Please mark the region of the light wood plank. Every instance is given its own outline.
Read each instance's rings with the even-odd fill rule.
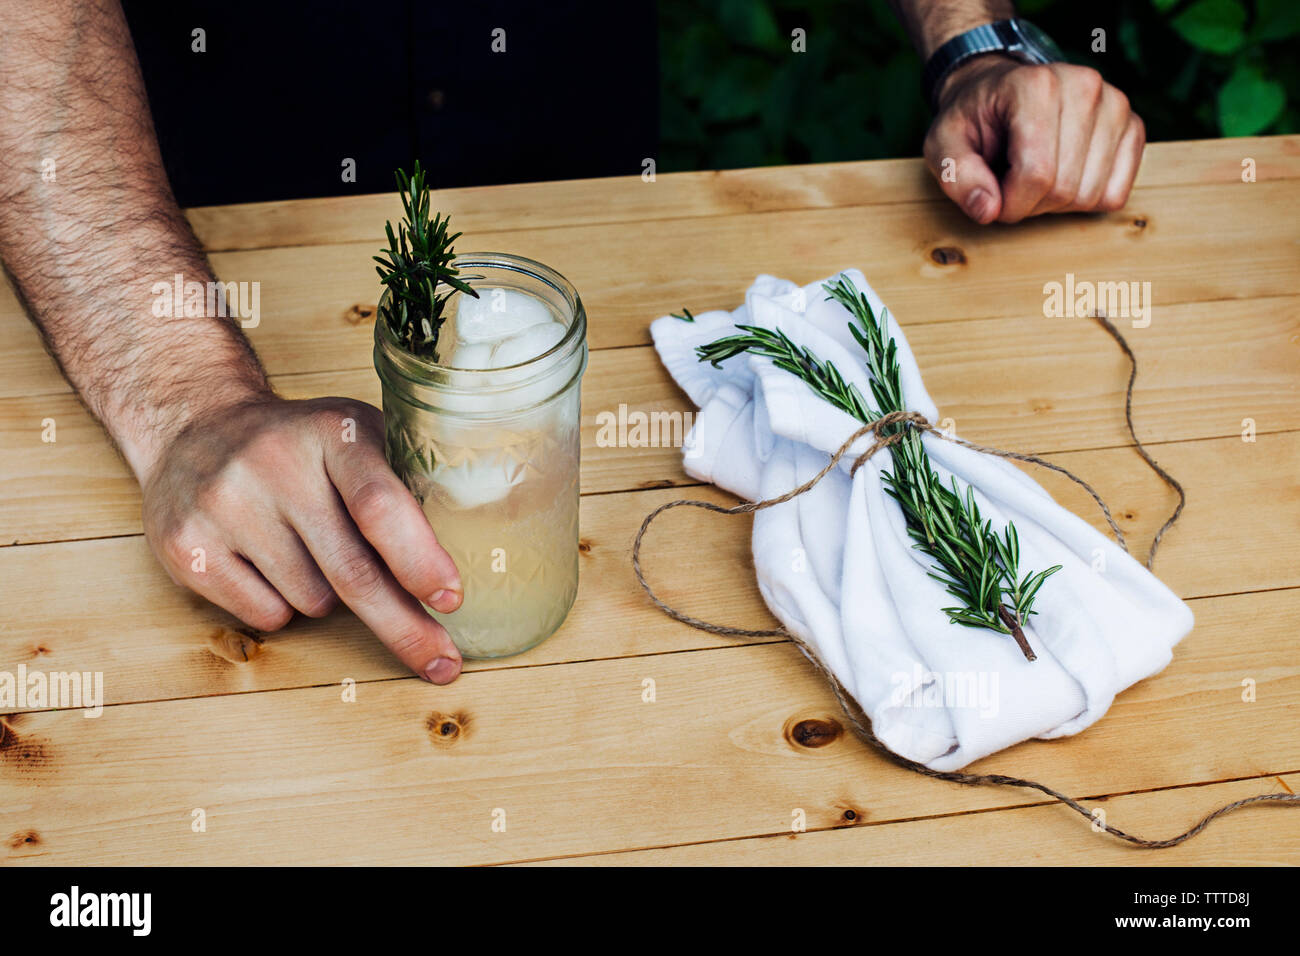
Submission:
[[[473,232],[641,222],[754,212],[942,199],[919,159],[892,160],[662,174],[652,182],[631,176],[434,190],[432,206],[452,217],[458,230]],[[402,211],[395,192],[323,199],[279,201],[187,209],[187,214],[202,244],[211,251],[382,241],[384,222],[399,220]],[[1290,165],[1288,156],[1267,143],[1260,144],[1269,156],[1277,156],[1279,173]]]
[[[1146,191],[1129,211],[1102,217],[1045,217],[1011,228],[976,227],[949,203],[900,203],[876,207],[743,214],[666,222],[651,229],[632,223],[474,234],[465,241],[481,248],[502,248],[552,264],[575,283],[588,310],[592,348],[646,344],[650,320],[685,305],[697,311],[736,307],[757,272],[772,272],[806,283],[851,266],[861,266],[906,326],[1003,316],[1043,317],[1044,284],[1072,273],[1084,281],[1148,281],[1157,311],[1181,303],[1294,294],[1300,275],[1300,194],[1289,181]],[[373,307],[376,294],[371,242],[215,254],[213,264],[225,281],[261,281],[261,323],[248,334],[268,369],[275,374],[359,368],[370,364],[371,327],[357,320],[356,307]],[[35,395],[67,390],[10,291],[0,297],[0,396]],[[942,248],[955,260],[941,265],[932,256]]]
[[[1179,595],[1195,597],[1300,585],[1300,566],[1289,559],[1300,523],[1300,497],[1295,492],[1295,475],[1300,472],[1300,433],[1291,432],[1248,443],[1236,438],[1172,443],[1147,448],[1156,460],[1182,482],[1189,498],[1182,516],[1161,544],[1155,571]],[[1177,498],[1131,449],[1056,454],[1051,460],[1089,481],[1107,501],[1138,559],[1145,560],[1150,539],[1172,511]],[[1103,518],[1087,493],[1057,473],[1023,465],[1060,503],[1108,534]]]
[[[1090,321],[1010,318],[913,326],[908,331],[929,387],[962,435],[994,446],[1045,454],[1080,449],[1124,446],[1129,440],[1122,418],[1127,362],[1106,335]],[[1300,429],[1300,352],[1291,345],[1300,335],[1300,296],[1175,306],[1161,313],[1149,328],[1127,331],[1142,364],[1134,408],[1140,435],[1151,443],[1239,435],[1247,418],[1263,433]],[[0,545],[138,532],[140,501],[133,479],[82,406],[69,394],[0,399]],[[650,347],[593,352],[583,386],[583,491],[606,492],[688,483],[677,447],[600,447],[600,414],[618,415],[621,404],[632,414],[674,413],[685,431],[694,406],[674,385]],[[379,404],[379,382],[370,368],[342,372],[279,376],[273,381],[282,394],[294,398],[341,395]],[[54,419],[58,442],[44,443],[42,422]],[[1216,396],[1212,405],[1204,401],[1208,389]]]
[[[321,621],[300,619],[258,647],[239,637],[235,620],[170,582],[139,536],[0,549],[0,594],[5,594],[9,628],[0,633],[0,668],[13,672],[20,662],[53,670],[105,671],[110,701],[133,701],[319,684],[336,680],[343,671],[362,681],[405,674],[351,615],[341,612]],[[1300,586],[1300,566],[1289,559],[1300,518],[1294,475],[1300,472],[1300,431],[1243,443],[1236,439],[1176,443],[1153,448],[1156,458],[1187,482],[1189,502],[1181,522],[1166,537],[1155,569],[1161,578],[1183,598]],[[676,625],[649,604],[631,573],[629,548],[643,516],[662,502],[683,496],[722,502],[734,500],[711,487],[586,496],[581,508],[581,532],[585,544],[580,593],[572,615],[558,634],[530,653],[479,668],[509,667],[728,645],[732,642]],[[722,623],[761,627],[770,621],[753,584],[749,547],[750,520],[681,509],[663,517],[646,540],[642,564],[661,595],[691,613]],[[1087,478],[1106,497],[1139,556],[1172,507],[1174,497],[1129,449],[1114,449],[1058,455],[1056,460]],[[1061,502],[1104,531],[1104,520],[1086,494],[1055,473],[1032,470]]]
[[[873,205],[906,201],[943,200],[920,159],[900,159],[662,174],[651,184],[638,176],[437,190],[433,199],[435,207],[454,216],[457,228],[468,232],[658,220],[780,210]],[[266,202],[189,209],[188,216],[205,248],[212,251],[381,240],[383,222],[401,216],[395,193],[321,199]],[[1136,185],[1140,189],[1239,181],[1243,157],[1254,158],[1260,182],[1300,178],[1300,136],[1148,144]]]
[[[801,720],[835,718],[834,698],[798,652],[787,644],[768,644],[565,665],[474,672],[441,689],[410,679],[363,684],[348,704],[337,686],[116,706],[91,720],[72,710],[10,716],[0,751],[0,834],[15,835],[0,845],[4,862],[225,864],[246,863],[497,863],[788,832],[793,810],[802,807],[813,830],[837,825],[848,808],[869,823],[1024,804],[1038,797],[1002,788],[971,788],[930,780],[887,763],[847,734],[813,750],[789,739],[785,730]],[[1103,795],[1293,771],[1300,763],[1293,716],[1300,703],[1300,655],[1295,654],[1299,591],[1197,601],[1201,622],[1167,671],[1121,695],[1106,718],[1075,739],[1022,744],[974,766],[1041,779],[1069,793]],[[1082,823],[1074,839],[1080,863],[1101,846]],[[1279,842],[1300,831],[1300,814],[1276,818]],[[1194,817],[1204,801],[1192,793],[1169,825]],[[1256,702],[1241,701],[1243,675],[1259,681]],[[193,809],[206,811],[207,832],[191,832]],[[505,810],[506,832],[492,832],[495,810]],[[646,679],[654,681],[655,702],[643,701]],[[991,838],[989,854],[1009,849]]]
[[[1295,866],[1300,864],[1300,841],[1278,837],[1296,831],[1297,808],[1272,804],[1242,809],[1215,822],[1208,831],[1176,847],[1154,851],[1135,848],[1100,832],[1087,843],[1088,828],[1076,815],[1058,806],[1029,807],[871,826],[846,823],[837,829],[547,861],[530,865],[603,866],[929,866],[933,865],[1116,866]],[[1300,773],[1202,786],[1123,795],[1097,802],[1114,825],[1149,839],[1166,839],[1185,829],[1193,820],[1231,802],[1264,793],[1290,794],[1300,790]]]
[[[286,630],[252,641],[231,616],[170,581],[142,537],[133,536],[0,550],[0,593],[5,595],[7,627],[0,628],[0,669],[15,673],[19,664],[51,671],[104,671],[107,701],[114,703],[318,685],[347,674],[360,681],[409,676],[355,617],[344,610],[319,621],[298,617]],[[630,572],[630,546],[637,525],[657,500],[643,495],[603,495],[584,498],[581,511],[582,561],[579,593],[573,610],[559,634],[525,654],[496,661],[468,662],[467,670],[505,668],[731,645],[733,641],[675,625],[645,599]],[[735,573],[750,566],[747,523],[741,521],[706,550],[681,544],[671,547],[667,586],[685,588],[684,600],[707,600],[717,614],[745,621],[771,621],[755,586],[735,586]],[[721,501],[726,497],[712,488],[698,491]]]
[[[784,641],[733,642],[675,624],[649,605],[630,574],[628,548],[643,514],[680,490],[588,495],[583,502],[584,571],[578,604],[560,634],[525,656],[471,668],[454,686],[436,689],[409,677],[349,614],[301,622],[260,642],[238,632],[227,616],[167,581],[138,535],[137,492],[4,289],[0,312],[0,543],[122,533],[124,537],[0,548],[0,669],[102,670],[112,706],[96,721],[69,710],[0,717],[0,860],[67,863],[418,862],[497,863],[614,853],[691,862],[699,847],[723,847],[721,862],[857,862],[859,852],[884,861],[1295,862],[1296,812],[1249,809],[1170,857],[1116,848],[1060,807],[1024,807],[1040,795],[956,787],[906,774],[844,736],[815,751],[790,742],[782,731],[798,719],[836,716],[832,698],[804,660]],[[1152,146],[1128,210],[1113,216],[1042,220],[1013,230],[974,228],[941,197],[916,161],[758,170],[455,191],[439,198],[482,248],[502,247],[551,262],[579,285],[591,315],[594,355],[584,403],[585,490],[610,491],[684,479],[675,449],[595,448],[593,415],[623,402],[643,410],[687,410],[644,343],[648,319],[674,308],[732,307],[757,270],[806,281],[859,264],[904,319],[930,386],[964,435],[1010,447],[1069,451],[1056,459],[1098,484],[1135,542],[1143,546],[1174,500],[1124,444],[1119,402],[1126,366],[1095,327],[1043,323],[1041,283],[1062,278],[1153,281],[1155,323],[1129,334],[1143,361],[1137,412],[1140,433],[1190,491],[1187,515],[1165,542],[1157,573],[1193,603],[1198,625],[1164,673],[1125,693],[1102,722],[1076,739],[1023,744],[976,767],[1040,778],[1075,794],[1137,794],[1114,797],[1112,823],[1161,836],[1188,823],[1242,778],[1298,771],[1294,713],[1300,705],[1300,571],[1291,559],[1300,520],[1295,287],[1300,275],[1300,137]],[[263,281],[263,323],[252,338],[287,395],[339,393],[374,399],[369,326],[351,308],[374,297],[369,258],[393,195],[191,211],[224,278]],[[708,618],[758,626],[770,620],[750,580],[747,521],[688,511],[666,517],[647,546],[646,569],[665,597]],[[1064,504],[1103,527],[1091,501],[1063,479],[1030,469]],[[47,408],[59,422],[59,444],[37,446]],[[799,806],[815,832],[789,840],[790,810]],[[1239,183],[1241,157],[1258,160],[1260,183]],[[342,703],[339,682],[358,680],[358,704]],[[208,833],[191,832],[192,808],[208,810]],[[1237,438],[1244,417],[1256,419],[1258,442]],[[1258,701],[1241,701],[1242,679],[1258,681]],[[508,812],[507,832],[492,832],[493,809]],[[949,266],[930,255],[937,248],[962,251]],[[644,678],[656,681],[657,702],[642,703]],[[848,808],[867,826],[838,831]],[[702,487],[687,496],[729,500]]]

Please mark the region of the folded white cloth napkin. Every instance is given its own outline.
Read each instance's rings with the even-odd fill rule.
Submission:
[[[999,532],[1010,520],[1019,534],[1022,573],[1064,565],[1043,584],[1025,633],[1039,659],[1030,663],[1009,635],[952,624],[941,609],[954,603],[942,585],[926,575],[934,561],[911,544],[900,507],[886,492],[879,473],[892,468],[888,451],[881,451],[850,477],[852,461],[871,444],[871,436],[860,439],[823,481],[794,500],[754,513],[752,547],[760,592],[785,627],[810,644],[871,719],[874,734],[893,751],[937,770],[952,770],[1031,737],[1050,738],[1078,733],[1104,715],[1116,693],[1161,670],[1171,660],[1171,649],[1193,626],[1192,612],[1180,599],[1108,537],[1056,503],[1037,483],[1009,462],[926,434],[921,440],[942,480],[973,486],[980,511]],[[650,326],[656,349],[671,375],[700,409],[683,455],[687,473],[752,501],[779,496],[812,477],[861,423],[817,396],[800,378],[753,354],[733,357],[720,370],[698,360],[694,350],[747,324],[781,331],[837,369],[869,398],[865,356],[848,331],[849,311],[827,298],[820,282],[804,287],[763,274],[754,282],[739,310],[701,313],[691,323],[666,315]],[[940,420],[902,330],[889,312],[889,331],[897,344],[904,402],[932,422]],[[866,295],[879,318],[885,306],[857,270],[842,272]]]

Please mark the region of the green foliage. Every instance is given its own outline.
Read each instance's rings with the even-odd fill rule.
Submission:
[[[662,169],[715,168],[914,154],[929,122],[918,81],[920,64],[897,21],[883,2],[836,0],[660,0]],[[805,30],[806,52],[793,52],[795,29]]]
[[[460,233],[449,234],[449,219],[437,214],[430,222],[430,193],[424,171],[417,159],[410,177],[401,168],[395,173],[405,216],[395,233],[391,222],[385,223],[388,246],[383,255],[371,257],[378,263],[376,270],[390,297],[380,307],[380,320],[386,322],[398,340],[412,354],[431,358],[435,356],[446,301],[456,290],[478,298],[478,293],[457,278],[458,270],[450,264],[455,255],[453,246]]]
[[[930,117],[919,89],[920,62],[885,0],[660,0],[662,170],[713,168],[917,155]],[[1129,96],[1153,140],[1296,132],[1300,124],[1300,0],[1118,0],[1085,4],[1072,0],[1021,0],[1017,8],[1053,37],[1073,62],[1094,67]],[[805,52],[794,52],[795,30],[804,30]],[[1105,50],[1098,49],[1097,30],[1104,30]]]
[[[1235,53],[1245,43],[1245,28],[1246,13],[1239,0],[1197,0],[1172,18],[1171,25],[1175,31],[1194,47],[1213,53],[1227,55]]]
[[[1287,99],[1286,90],[1279,83],[1266,79],[1257,67],[1244,62],[1239,64],[1218,93],[1218,114],[1221,127],[1227,136],[1249,135],[1271,125],[1283,112]]]
[[[1125,68],[1108,77],[1127,92],[1148,126],[1149,138],[1160,139],[1288,133],[1300,130],[1300,5],[1294,0],[1162,0],[1132,0],[1117,5],[1117,18],[1133,35],[1134,43],[1123,48]]]

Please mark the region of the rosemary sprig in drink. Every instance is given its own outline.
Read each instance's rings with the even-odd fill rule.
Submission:
[[[401,169],[395,172],[405,216],[395,234],[391,221],[385,225],[389,246],[384,252],[387,257],[374,256],[379,276],[390,295],[389,301],[380,307],[380,317],[406,349],[415,355],[434,358],[442,324],[445,302],[455,290],[478,298],[478,293],[458,278],[458,270],[449,264],[455,255],[453,245],[462,233],[448,234],[450,218],[437,215],[429,222],[430,196],[424,171],[417,159],[410,177]],[[448,290],[441,294],[437,292],[440,283]]]
[[[1022,631],[1043,582],[1062,566],[1019,575],[1019,540],[1013,524],[1008,523],[1001,536],[992,531],[992,521],[982,519],[971,487],[960,493],[955,477],[947,488],[933,469],[921,440],[921,433],[904,421],[881,429],[884,435],[901,434],[902,438],[889,446],[894,471],[881,473],[888,493],[900,504],[914,547],[932,557],[939,569],[926,572],[962,603],[943,609],[953,623],[1011,634],[1028,660],[1036,658]],[[874,411],[856,386],[847,383],[832,363],[820,361],[809,349],[795,345],[783,332],[740,324],[740,334],[725,337],[696,349],[700,359],[716,365],[745,351],[770,358],[776,366],[799,376],[822,398],[866,424],[889,413],[907,411],[901,389],[896,342],[888,335],[885,315],[878,321],[865,296],[844,276],[824,286],[830,297],[845,306],[853,317],[848,328],[866,353]]]

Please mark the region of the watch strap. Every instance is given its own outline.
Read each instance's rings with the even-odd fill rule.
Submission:
[[[925,65],[922,75],[922,90],[933,111],[937,109],[937,94],[942,82],[957,66],[978,55],[1001,52],[1031,63],[1049,63],[1052,59],[1026,41],[1012,20],[1003,20],[978,26],[955,36],[939,47],[931,56]]]

